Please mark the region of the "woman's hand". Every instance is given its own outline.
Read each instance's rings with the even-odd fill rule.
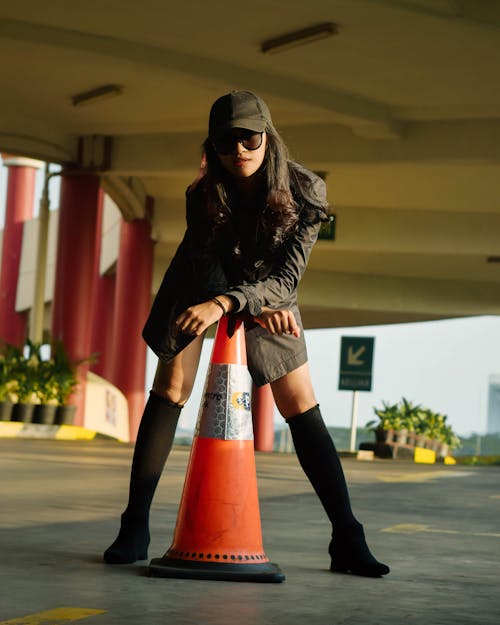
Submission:
[[[262,311],[260,315],[254,317],[254,321],[273,335],[291,334],[297,337],[300,337],[300,329],[291,310],[286,309],[282,310],[276,310],[266,307],[262,307]]]
[[[224,295],[220,295],[215,298],[202,303],[188,308],[180,314],[175,323],[178,331],[187,334],[199,336],[211,325],[220,320],[224,313],[223,308],[226,313],[231,312],[233,305],[232,299],[228,296]]]
[[[177,330],[185,334],[199,336],[211,325],[219,320],[224,315],[222,310],[214,301],[210,300],[200,304],[189,307],[179,315],[175,322]]]

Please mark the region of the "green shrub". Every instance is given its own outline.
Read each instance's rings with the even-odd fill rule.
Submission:
[[[447,415],[436,412],[419,404],[415,404],[403,397],[400,402],[393,404],[383,401],[382,408],[373,407],[374,412],[378,419],[369,421],[365,426],[373,430],[378,429],[400,431],[404,429],[440,442],[452,449],[459,448],[460,440],[447,422]]]

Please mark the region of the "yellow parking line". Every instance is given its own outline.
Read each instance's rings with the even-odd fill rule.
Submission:
[[[462,477],[472,475],[472,473],[464,471],[431,470],[433,471],[393,473],[381,473],[376,476],[381,481],[391,483],[399,483],[410,482],[414,483],[427,482],[432,480],[441,478]]]
[[[95,615],[104,613],[106,610],[67,607],[62,607],[48,610],[9,620],[0,622],[0,625],[61,625],[73,621],[84,619]]]
[[[424,531],[429,527],[427,525],[417,524],[399,524],[394,526],[382,529],[381,532],[400,533],[414,533]]]
[[[379,531],[390,533],[432,533],[443,534],[464,535],[484,537],[500,538],[500,533],[488,532],[465,532],[458,530],[453,530],[434,528],[427,525],[419,524],[400,524],[379,530]]]

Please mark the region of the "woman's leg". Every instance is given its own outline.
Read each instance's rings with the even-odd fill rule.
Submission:
[[[296,452],[300,463],[316,492],[332,524],[333,532],[329,550],[331,557],[331,571],[350,571],[358,575],[379,576],[389,573],[389,568],[375,559],[369,550],[364,537],[363,527],[355,518],[352,511],[346,481],[336,448],[323,420],[313,390],[308,364],[307,363],[274,382],[271,386],[277,407],[289,424]]]
[[[176,427],[181,410],[191,393],[197,371],[203,339],[202,335],[195,339],[169,363],[159,362],[152,390],[142,417],[135,446],[131,472],[128,504],[122,516],[121,528],[117,540],[104,552],[104,560],[109,563],[128,563],[147,558],[147,549],[149,542],[149,511],[156,488],[173,443]]]

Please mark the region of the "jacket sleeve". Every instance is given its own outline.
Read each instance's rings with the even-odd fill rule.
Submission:
[[[261,313],[262,305],[277,308],[286,304],[298,286],[307,265],[312,248],[317,239],[322,219],[321,212],[315,208],[306,207],[301,212],[298,230],[285,244],[281,253],[273,264],[269,275],[262,280],[252,283],[247,283],[233,287],[225,293],[239,303],[233,311],[247,310],[252,316],[257,316]]]

